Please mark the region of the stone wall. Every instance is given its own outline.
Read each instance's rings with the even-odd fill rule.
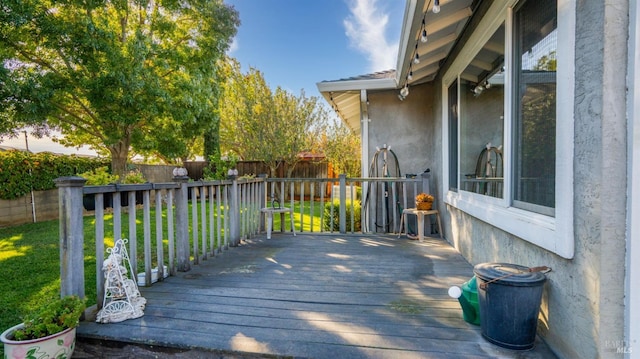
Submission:
[[[34,222],[33,217],[31,194],[12,200],[0,200],[0,227],[6,227],[21,224]],[[40,222],[54,219],[58,219],[58,189],[43,191],[35,191],[34,194],[35,213],[36,221]]]

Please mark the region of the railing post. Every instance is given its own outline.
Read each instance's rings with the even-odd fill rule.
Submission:
[[[268,201],[267,197],[269,196],[268,187],[268,181],[267,183],[268,175],[266,174],[260,174],[257,176],[263,180],[260,185],[259,196],[259,200],[258,211],[262,208],[268,207]],[[258,232],[265,228],[264,217],[261,212],[258,212],[259,219],[258,226]]]
[[[81,298],[85,298],[84,275],[84,251],[83,246],[84,242],[83,209],[82,203],[83,193],[83,187],[86,181],[83,177],[61,177],[54,180],[58,188],[59,198],[59,213],[60,259],[61,297],[69,295],[76,295]]]
[[[188,176],[176,176],[172,179],[179,185],[175,193],[175,200],[176,236],[176,246],[177,268],[178,271],[185,272],[190,270],[190,245],[189,241],[188,214],[188,193],[189,189],[187,185],[189,178]]]
[[[339,174],[339,186],[340,190],[339,195],[339,203],[340,201],[339,210],[339,230],[342,234],[346,233],[346,174]]]
[[[229,211],[230,219],[230,238],[231,246],[238,246],[240,242],[240,224],[239,217],[240,213],[239,194],[239,188],[238,183],[236,178],[233,178],[233,183],[232,183],[230,200],[231,200]]]

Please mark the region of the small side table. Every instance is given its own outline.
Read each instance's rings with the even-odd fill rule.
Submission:
[[[294,236],[296,236],[293,218],[293,213],[292,209],[284,207],[278,208],[269,207],[265,207],[260,210],[266,217],[267,239],[271,239],[271,234],[273,227],[273,213],[279,213],[281,217],[281,231],[284,232],[284,214],[289,213],[290,220],[291,224],[291,229]]]
[[[417,215],[418,237],[418,241],[423,241],[424,237],[424,217],[435,214],[437,219],[438,231],[441,239],[443,236],[440,216],[438,210],[434,209],[428,210],[419,210],[415,208],[408,208],[403,210],[401,220],[400,226],[401,230],[404,222],[406,222],[405,218],[407,214]],[[407,229],[405,224],[405,229],[404,234],[407,235]],[[402,233],[398,235],[399,238]]]

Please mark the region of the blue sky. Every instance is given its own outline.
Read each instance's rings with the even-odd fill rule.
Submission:
[[[396,0],[224,0],[228,4],[233,5],[240,14],[241,25],[228,53],[239,61],[245,73],[251,66],[261,71],[269,86],[274,89],[279,86],[297,96],[303,88],[307,96],[320,96],[315,83],[326,80],[336,80],[395,68],[401,24],[406,1]],[[46,138],[39,139],[29,136],[29,149],[34,152],[49,151],[59,153],[96,154],[87,148],[66,148]],[[26,145],[23,136],[18,138],[5,140],[0,145],[24,149]]]
[[[325,80],[335,80],[395,68],[396,64],[399,37],[405,2],[398,0],[224,0],[239,11],[241,24],[228,54],[241,62],[243,73],[252,67],[261,71],[271,88],[279,86],[297,95],[303,88],[307,96],[320,96],[315,83]]]

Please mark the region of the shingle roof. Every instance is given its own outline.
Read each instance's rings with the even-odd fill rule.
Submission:
[[[381,71],[373,73],[361,75],[354,76],[337,80],[326,80],[321,82],[325,83],[327,82],[350,81],[372,80],[379,79],[394,79],[396,74],[396,69],[391,69],[389,70]]]

